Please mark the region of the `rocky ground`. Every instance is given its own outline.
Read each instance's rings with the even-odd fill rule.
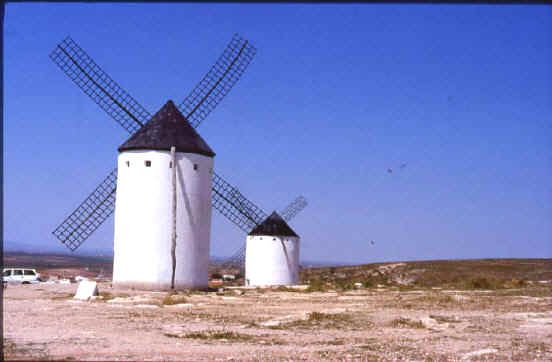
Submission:
[[[31,285],[9,285],[4,291],[4,358],[9,359],[151,360],[277,360],[365,359],[398,360],[552,360],[552,285],[548,283],[534,283],[525,287],[494,290],[452,290],[433,288],[374,287],[335,291],[312,292],[289,289],[233,289],[222,292],[195,292],[174,294],[112,289],[109,283],[99,283],[101,297],[87,301],[73,300],[78,284],[41,284]]]

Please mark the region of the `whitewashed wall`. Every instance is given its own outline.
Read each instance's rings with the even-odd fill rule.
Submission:
[[[300,240],[296,237],[262,236],[255,235],[246,237],[245,283],[246,286],[290,285],[299,284],[299,252]]]
[[[115,286],[128,286],[146,289],[170,289],[172,271],[171,247],[172,243],[172,169],[168,167],[171,161],[170,151],[123,151],[118,158],[118,175],[115,214],[114,259],[113,281]],[[207,288],[208,273],[211,215],[211,195],[213,158],[196,154],[176,152],[177,172],[177,234],[175,288]],[[151,167],[145,167],[145,161],[151,161]],[[196,163],[198,170],[193,170]]]

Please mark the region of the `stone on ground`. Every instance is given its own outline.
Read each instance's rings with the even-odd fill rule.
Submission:
[[[98,291],[97,282],[93,281],[84,280],[79,283],[77,291],[73,299],[87,300],[92,297],[94,296],[98,296],[99,292]]]

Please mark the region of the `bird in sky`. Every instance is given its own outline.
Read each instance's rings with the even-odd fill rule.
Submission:
[[[400,170],[403,170],[407,165],[407,163],[403,163],[399,166]],[[393,169],[392,168],[388,168],[387,171],[388,173],[392,173],[393,171]]]

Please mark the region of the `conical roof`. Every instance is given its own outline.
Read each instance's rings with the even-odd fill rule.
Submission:
[[[172,100],[169,100],[146,124],[118,148],[119,152],[130,150],[170,150],[172,146],[175,146],[176,152],[195,153],[213,157],[215,154],[209,146],[204,140],[189,123],[176,107]]]
[[[260,224],[255,227],[248,235],[256,235],[279,236],[288,236],[299,237],[281,217],[275,210],[267,219]]]

